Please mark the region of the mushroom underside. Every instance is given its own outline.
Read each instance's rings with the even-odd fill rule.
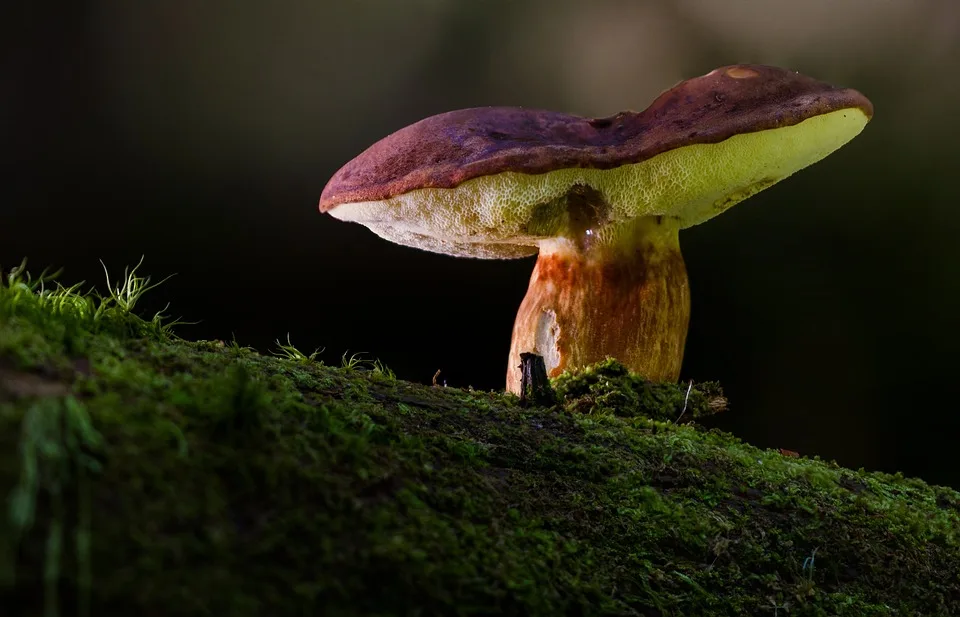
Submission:
[[[566,234],[576,210],[570,202],[582,186],[599,193],[603,200],[596,218],[613,224],[641,217],[661,216],[675,219],[681,229],[700,224],[833,152],[860,132],[869,118],[857,107],[816,116],[794,125],[735,135],[718,143],[685,145],[641,161],[607,169],[584,167],[562,168],[540,174],[526,174],[509,171],[474,178],[452,188],[419,188],[381,200],[343,203],[328,211],[339,220],[361,223],[380,236],[395,243],[454,256],[499,259],[533,255],[541,242]]]

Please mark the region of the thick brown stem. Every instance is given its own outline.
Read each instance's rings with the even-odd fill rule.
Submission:
[[[655,381],[672,381],[679,377],[690,312],[689,288],[685,266],[679,248],[677,227],[654,217],[601,233],[606,237],[582,243],[563,239],[544,243],[514,325],[507,375],[507,391],[520,393],[520,353],[531,352],[543,356],[550,377],[612,356],[637,373]]]

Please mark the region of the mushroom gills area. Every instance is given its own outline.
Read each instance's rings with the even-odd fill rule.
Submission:
[[[450,255],[481,258],[516,258],[534,254],[543,240],[560,234],[563,226],[552,216],[564,211],[559,206],[581,187],[590,187],[603,196],[602,213],[606,222],[623,222],[639,217],[671,216],[683,229],[704,222],[754,194],[828,155],[858,134],[869,119],[860,109],[844,109],[812,117],[791,126],[738,134],[717,143],[699,143],[677,147],[637,162],[606,169],[583,166],[565,167],[537,175],[506,171],[470,179],[452,188],[423,187],[376,201],[344,203],[328,212],[341,220],[361,223],[391,242]]]
[[[679,223],[663,217],[644,217],[605,230],[592,241],[577,241],[561,238],[544,241],[525,296],[514,325],[507,375],[507,391],[520,393],[520,353],[532,352],[543,356],[549,377],[613,356],[633,371],[655,381],[672,381],[679,377],[690,312],[690,300],[687,274],[678,243]]]

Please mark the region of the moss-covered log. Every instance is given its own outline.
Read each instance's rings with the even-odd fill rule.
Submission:
[[[105,299],[61,289],[45,291],[19,274],[0,283],[0,493],[7,499],[0,534],[0,594],[6,615],[268,615],[645,615],[960,615],[960,494],[903,477],[843,469],[835,464],[760,450],[723,433],[683,423],[724,403],[717,388],[647,384],[612,361],[555,381],[560,403],[550,408],[523,408],[512,395],[416,385],[399,380],[379,364],[349,362],[330,368],[286,345],[278,357],[219,342],[187,342],[172,336],[159,319],[141,321],[113,292]]]

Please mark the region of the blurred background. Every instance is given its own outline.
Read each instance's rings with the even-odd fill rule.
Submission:
[[[513,317],[525,291],[534,260],[479,261],[446,257],[388,244],[365,229],[318,214],[317,201],[325,182],[341,165],[386,134],[431,114],[476,105],[521,105],[601,117],[645,105],[676,82],[737,61],[775,64],[866,93],[876,105],[876,117],[861,136],[829,158],[680,236],[693,292],[693,313],[682,379],[721,380],[731,401],[731,410],[711,423],[760,446],[786,448],[873,470],[895,471],[960,488],[958,395],[960,288],[960,138],[960,4],[954,0],[690,0],[660,1],[570,0],[280,0],[270,3],[177,0],[125,2],[79,1],[12,3],[3,10],[0,64],[0,265],[8,269],[27,256],[31,270],[64,266],[63,281],[102,284],[101,258],[114,273],[146,256],[142,270],[156,278],[178,274],[145,299],[147,312],[171,302],[171,314],[201,323],[177,330],[184,338],[235,339],[265,352],[287,335],[304,352],[324,346],[323,360],[336,365],[345,351],[380,359],[404,379],[428,383],[435,372],[450,386],[502,389]]]

